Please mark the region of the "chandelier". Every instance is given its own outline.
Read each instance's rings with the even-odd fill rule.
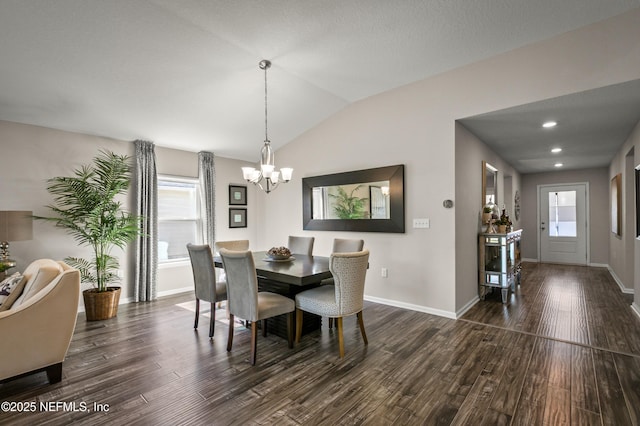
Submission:
[[[268,194],[280,184],[283,180],[286,183],[291,180],[293,168],[283,168],[279,171],[275,170],[274,154],[267,132],[268,128],[267,123],[267,70],[271,65],[270,60],[261,60],[259,64],[260,69],[264,70],[265,78],[265,138],[261,153],[260,169],[258,170],[252,167],[242,167],[243,176],[245,180],[256,185]]]

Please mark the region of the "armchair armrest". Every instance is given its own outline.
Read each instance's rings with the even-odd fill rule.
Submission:
[[[55,364],[61,364],[65,357],[75,328],[80,290],[80,276],[79,271],[72,269],[67,269],[58,276],[48,285],[35,295],[19,306],[0,313],[0,337],[3,349],[0,353],[0,381],[15,376],[49,367]]]

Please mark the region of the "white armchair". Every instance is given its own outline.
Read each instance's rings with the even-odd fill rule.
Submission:
[[[80,290],[80,272],[63,263],[47,259],[33,261],[25,270],[24,275],[27,281],[22,294],[8,310],[0,312],[0,339],[2,346],[0,353],[0,383],[32,373],[46,371],[50,383],[60,382],[62,375],[62,366],[75,328]]]

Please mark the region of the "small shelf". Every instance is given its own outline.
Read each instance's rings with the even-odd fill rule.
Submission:
[[[504,234],[484,233],[479,235],[479,295],[481,300],[484,300],[486,294],[495,288],[499,288],[502,293],[502,302],[506,303],[508,296],[509,289],[515,292],[515,287],[521,283],[521,254],[520,245],[522,230],[518,230]]]

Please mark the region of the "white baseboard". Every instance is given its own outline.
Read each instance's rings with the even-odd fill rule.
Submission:
[[[429,308],[423,306],[381,298],[370,296],[365,295],[364,300],[370,301],[375,303],[402,308],[414,311],[435,315],[452,319],[457,319],[456,313],[437,309]]]
[[[608,264],[594,263],[589,263],[588,266],[592,267],[596,267],[609,268],[609,266]]]
[[[461,317],[470,309],[476,304],[480,301],[479,295],[478,297],[476,294],[475,298],[468,302],[466,305],[456,312],[456,319],[457,319]]]
[[[164,297],[187,292],[191,291],[195,291],[193,286],[188,286],[190,287],[185,287],[176,289],[166,290],[158,293],[156,297]]]
[[[631,304],[631,308],[640,318],[640,305],[637,303],[635,302]]]
[[[618,285],[620,288],[622,293],[629,294],[634,294],[634,288],[630,289],[624,286],[622,282],[609,265],[607,265],[607,268],[610,274],[614,280]]]
[[[193,286],[189,286],[191,287],[186,287],[175,289],[168,290],[157,293],[157,297],[164,297],[186,292],[193,291]],[[118,304],[119,306],[135,302],[133,297],[127,297],[123,298],[121,297]],[[80,304],[78,308],[78,313],[85,312],[84,304]]]
[[[539,260],[536,258],[522,258],[522,262],[539,263]]]

